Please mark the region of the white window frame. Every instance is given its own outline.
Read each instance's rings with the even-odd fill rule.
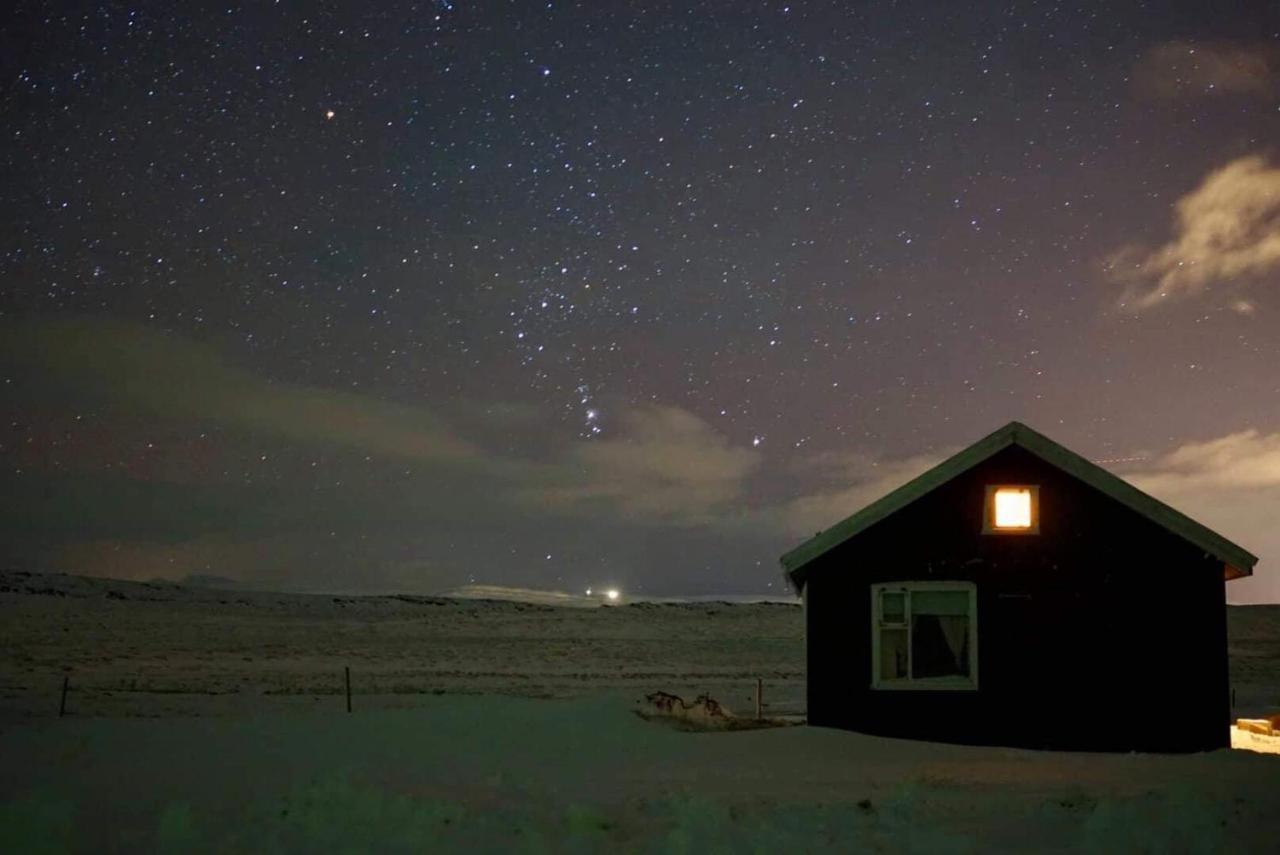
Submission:
[[[978,620],[976,583],[964,581],[941,581],[931,580],[884,583],[871,585],[872,680],[871,689],[878,690],[934,691],[939,690],[973,691],[978,689]],[[904,593],[905,625],[908,647],[908,673],[910,673],[912,636],[911,627],[911,595],[912,591],[963,591],[969,594],[968,650],[969,662],[969,676],[882,678],[880,673],[881,633],[884,628],[905,628],[900,624],[885,624],[881,613],[882,593]]]

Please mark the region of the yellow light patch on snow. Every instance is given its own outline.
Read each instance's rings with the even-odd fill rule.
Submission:
[[[1250,730],[1237,725],[1231,728],[1231,748],[1236,749],[1247,750],[1262,753],[1280,754],[1280,735],[1270,735]]]

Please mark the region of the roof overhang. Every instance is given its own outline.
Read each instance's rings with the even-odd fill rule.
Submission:
[[[994,432],[783,555],[781,563],[792,586],[798,591],[803,588],[807,566],[816,558],[1010,446],[1017,445],[1126,506],[1201,549],[1208,555],[1223,562],[1225,580],[1250,576],[1258,558],[1246,550],[1111,473],[1016,420]]]

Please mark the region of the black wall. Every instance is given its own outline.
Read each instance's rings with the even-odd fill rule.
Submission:
[[[809,724],[931,740],[1085,750],[1195,751],[1224,747],[1230,739],[1223,565],[1151,521],[1016,446],[1012,446],[813,561],[806,584]],[[910,580],[963,580],[977,583],[978,691],[888,691],[871,689],[871,584]],[[1039,484],[1040,535],[982,535],[985,487],[990,484]]]

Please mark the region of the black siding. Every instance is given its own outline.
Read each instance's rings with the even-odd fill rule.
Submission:
[[[1230,738],[1223,565],[1160,526],[1014,445],[813,561],[806,585],[809,720],[811,724],[929,740],[1087,750],[1197,751],[1226,746]],[[962,580],[975,582],[978,590],[978,691],[872,691],[870,586],[883,581]],[[1040,535],[981,535],[985,486],[1004,483],[1040,485]]]

